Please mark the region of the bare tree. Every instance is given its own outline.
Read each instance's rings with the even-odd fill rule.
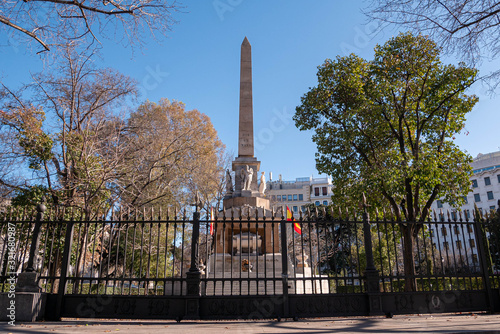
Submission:
[[[26,0],[20,1],[0,0],[0,22],[5,29],[20,36],[29,41],[34,41],[43,48],[38,52],[48,51],[55,47],[66,44],[71,41],[83,41],[88,44],[99,42],[99,37],[108,38],[111,34],[113,38],[121,39],[124,43],[135,44],[142,44],[145,34],[151,33],[154,37],[157,32],[165,36],[175,22],[171,14],[180,9],[180,5],[176,1],[152,0],[75,0],[71,1],[61,0]]]
[[[1,182],[6,187],[17,190],[26,189],[33,189],[35,185],[43,184],[51,195],[53,204],[69,207],[79,207],[90,213],[99,214],[99,209],[110,205],[111,193],[108,188],[110,183],[115,179],[117,166],[124,160],[122,152],[111,156],[110,151],[121,152],[119,137],[125,123],[115,111],[125,99],[135,96],[137,89],[133,80],[111,69],[99,69],[94,66],[91,53],[77,54],[73,48],[67,47],[64,53],[64,57],[54,74],[41,74],[33,76],[34,83],[17,92],[8,89],[4,86],[0,109],[1,138],[9,158],[2,160],[2,166],[10,166],[2,176]],[[32,177],[25,170],[20,178],[16,173],[25,166],[24,161],[28,162]],[[49,117],[50,122],[44,125],[45,117]]]
[[[500,1],[486,0],[457,1],[443,0],[372,0],[365,12],[370,18],[404,27],[421,34],[428,35],[442,47],[445,52],[458,54],[465,61],[471,65],[476,66],[484,60],[496,59],[500,51],[500,41],[498,37],[500,33]],[[498,79],[500,70],[496,70],[490,77]],[[499,80],[494,80],[496,86]]]

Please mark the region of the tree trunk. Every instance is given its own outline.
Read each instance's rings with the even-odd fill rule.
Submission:
[[[413,247],[415,243],[415,234],[416,224],[410,223],[405,224],[407,225],[401,225],[403,238],[403,255],[404,265],[405,287],[405,291],[410,292],[417,291],[417,285],[415,275],[415,269],[414,254]]]

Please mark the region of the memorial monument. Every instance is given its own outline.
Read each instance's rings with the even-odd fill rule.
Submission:
[[[223,206],[227,213],[232,211],[235,217],[250,215],[254,219],[256,215],[262,220],[263,216],[271,217],[270,200],[264,196],[265,180],[264,172],[260,173],[261,177],[259,178],[260,163],[254,155],[253,108],[251,46],[246,36],[241,46],[240,83],[239,118],[238,155],[231,164],[234,172],[234,187],[231,175],[227,170],[226,177],[226,192],[223,202]],[[236,254],[242,246],[247,252],[258,255],[274,253],[279,252],[278,231],[277,224],[267,224],[252,222],[241,225],[236,224],[230,228],[223,228],[223,223],[219,221],[217,231],[216,240],[217,244],[215,249],[217,253]],[[261,184],[257,185],[260,179]]]
[[[253,107],[252,92],[252,73],[251,46],[246,36],[241,45],[239,120],[238,155],[232,163],[233,177],[228,169],[226,173],[226,191],[223,201],[224,212],[219,212],[215,229],[214,242],[214,247],[208,261],[207,274],[210,279],[218,279],[241,277],[257,279],[251,283],[246,281],[241,282],[235,281],[229,284],[216,284],[210,280],[204,288],[206,294],[222,295],[243,292],[254,295],[257,291],[264,291],[264,286],[275,293],[282,293],[283,289],[282,282],[275,282],[264,278],[275,277],[282,274],[282,256],[280,252],[279,226],[280,220],[271,220],[272,215],[270,201],[265,195],[265,172],[260,172],[260,162],[254,155]],[[291,282],[287,288],[298,293],[306,293],[313,290],[313,285],[323,284],[323,291],[328,291],[327,281],[314,283],[303,278],[312,277],[311,268],[304,268],[297,270],[296,277],[300,277],[296,289]],[[289,271],[294,266],[290,263],[287,267]]]

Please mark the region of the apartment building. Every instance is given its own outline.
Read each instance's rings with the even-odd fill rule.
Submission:
[[[328,205],[331,203],[332,189],[332,183],[330,178],[326,177],[315,178],[311,177],[301,177],[297,178],[293,181],[283,181],[280,174],[279,179],[274,181],[272,179],[267,182],[266,192],[266,196],[270,197],[272,206],[276,209],[279,207],[288,206],[294,215],[298,215],[299,211],[304,211],[306,206],[309,204],[322,205]]]

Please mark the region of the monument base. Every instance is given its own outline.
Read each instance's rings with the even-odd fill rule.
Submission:
[[[255,214],[255,208],[265,209],[264,211],[270,211],[270,200],[266,198],[258,197],[232,197],[234,198],[223,199],[223,207],[227,210],[231,208],[243,207],[247,206],[252,208],[249,209],[254,212],[250,213],[253,215]],[[243,214],[247,214],[247,210],[243,209],[242,212]],[[262,211],[263,210],[259,210],[259,215]]]
[[[14,323],[19,322],[33,322],[43,320],[45,313],[46,297],[47,297],[46,293],[16,292],[15,294],[15,298],[10,298],[9,293],[0,293],[0,309],[7,311],[5,312],[0,312],[0,321],[14,321]]]

